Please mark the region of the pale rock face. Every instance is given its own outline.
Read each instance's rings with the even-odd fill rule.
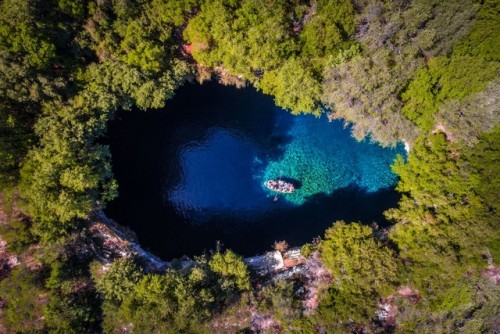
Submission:
[[[275,251],[273,252],[267,253],[266,255],[273,266],[274,270],[279,270],[284,268],[284,261],[282,256],[280,252],[279,251]]]
[[[251,327],[253,332],[258,333],[265,331],[270,330],[275,327],[279,327],[278,324],[274,318],[269,316],[261,315],[263,314],[254,313],[252,316],[251,322],[252,326]]]
[[[410,144],[406,141],[403,140],[405,151],[408,153],[410,153]]]
[[[11,269],[16,266],[20,263],[18,258],[15,256],[7,253],[7,242],[4,240],[0,238],[0,278],[4,277],[10,270]]]
[[[305,290],[305,297],[303,303],[303,308],[306,313],[310,313],[318,307],[320,301],[319,294],[320,290],[329,284],[332,280],[332,276],[330,272],[326,269],[321,261],[320,257],[318,252],[315,252],[312,256],[305,261],[304,268],[304,275],[306,282],[304,286]]]
[[[262,275],[265,275],[279,271],[285,268],[284,261],[283,257],[279,251],[272,251],[274,252],[269,252],[263,255],[247,258],[243,261],[252,269],[255,270]]]

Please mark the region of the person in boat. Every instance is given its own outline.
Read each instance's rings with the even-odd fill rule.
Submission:
[[[290,193],[294,191],[295,189],[293,184],[280,180],[270,180],[265,182],[265,185],[270,189],[277,192]]]

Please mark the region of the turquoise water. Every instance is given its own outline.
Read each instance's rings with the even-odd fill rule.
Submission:
[[[397,154],[405,154],[402,145],[394,148],[384,148],[368,141],[358,143],[351,137],[349,128],[344,129],[340,121],[329,123],[325,117],[295,116],[275,106],[272,99],[250,88],[240,90],[211,83],[204,85],[186,85],[178,90],[175,98],[162,110],[119,112],[116,120],[110,124],[108,138],[113,159],[113,170],[119,184],[119,197],[108,205],[107,213],[110,217],[134,230],[142,244],[164,258],[198,255],[215,247],[217,241],[243,255],[253,255],[270,249],[275,240],[286,240],[291,246],[298,246],[320,236],[335,220],[356,221],[369,224],[375,221],[384,225],[383,211],[397,204],[399,195],[393,188],[398,180],[389,167]],[[294,182],[297,190],[291,194],[274,194],[264,186],[265,180],[280,178]]]
[[[354,185],[367,192],[375,192],[381,189],[393,187],[397,182],[397,177],[389,168],[397,154],[405,154],[403,145],[399,145],[395,148],[387,149],[369,141],[357,142],[349,135],[349,129],[344,128],[341,121],[328,122],[325,117],[318,118],[308,115],[303,115],[294,117],[283,111],[278,111],[278,117],[274,133],[289,136],[292,140],[283,147],[283,155],[277,159],[271,160],[267,163],[259,177],[262,180],[277,178],[282,176],[301,181],[302,186],[293,193],[282,195],[284,199],[296,205],[304,204],[307,199],[316,194],[323,193],[329,195],[340,189]]]

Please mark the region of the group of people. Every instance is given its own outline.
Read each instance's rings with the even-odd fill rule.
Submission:
[[[294,191],[295,189],[293,184],[280,180],[270,180],[265,182],[265,185],[270,189],[274,191],[286,193],[290,193]]]

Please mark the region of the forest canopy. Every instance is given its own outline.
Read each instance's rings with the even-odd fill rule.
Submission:
[[[500,61],[500,5],[499,1],[377,0],[91,0],[1,0],[0,13],[0,249],[2,265],[0,276],[1,331],[16,333],[240,333],[245,332],[358,333],[474,333],[499,331],[498,304],[500,177],[499,79]],[[106,261],[99,257],[89,226],[100,218],[107,203],[118,195],[119,186],[112,173],[112,157],[108,146],[101,140],[117,110],[166,108],[177,88],[187,81],[211,79],[239,87],[250,85],[274,97],[275,103],[295,114],[305,113],[342,120],[352,126],[352,135],[359,140],[368,139],[387,147],[403,140],[409,150],[407,160],[400,156],[392,167],[399,177],[397,189],[402,196],[398,206],[384,212],[390,227],[383,229],[354,222],[334,222],[324,235],[301,248],[306,261],[301,275],[292,278],[262,281],[234,251],[219,249],[186,262],[176,259],[168,270],[153,271],[133,255]]]

